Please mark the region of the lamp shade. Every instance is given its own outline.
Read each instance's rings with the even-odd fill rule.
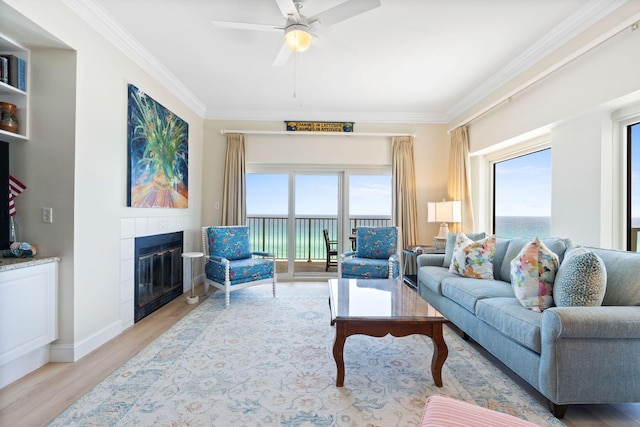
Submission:
[[[310,46],[312,41],[312,37],[308,27],[304,25],[298,24],[294,24],[288,26],[285,30],[285,41],[288,47],[295,52],[301,52],[307,50]]]
[[[440,202],[428,202],[428,222],[441,222],[445,223],[452,222],[461,222],[461,201],[444,201]]]

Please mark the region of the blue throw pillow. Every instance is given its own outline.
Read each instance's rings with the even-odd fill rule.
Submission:
[[[606,287],[606,269],[603,260],[596,254],[582,247],[577,247],[568,251],[557,272],[554,287],[554,301],[556,306],[563,307],[586,306],[600,306],[604,298]]]

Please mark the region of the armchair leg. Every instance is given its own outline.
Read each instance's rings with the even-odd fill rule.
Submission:
[[[228,308],[230,304],[230,293],[227,289],[227,291],[225,291],[225,302],[226,306],[224,307]]]

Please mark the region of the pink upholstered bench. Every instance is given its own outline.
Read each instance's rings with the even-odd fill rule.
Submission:
[[[536,427],[537,425],[527,421],[502,413],[470,404],[465,402],[439,395],[435,395],[428,398],[425,407],[420,427],[532,427]]]

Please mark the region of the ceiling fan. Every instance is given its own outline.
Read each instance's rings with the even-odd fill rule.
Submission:
[[[240,22],[213,20],[212,23],[216,26],[222,28],[239,29],[259,31],[274,31],[283,32],[285,41],[274,61],[272,66],[281,66],[286,63],[292,52],[301,52],[306,50],[311,46],[312,42],[316,43],[319,37],[317,31],[322,27],[327,27],[376,8],[380,6],[380,0],[349,0],[310,17],[306,17],[300,12],[306,0],[275,0],[286,21],[284,25],[274,25]]]

